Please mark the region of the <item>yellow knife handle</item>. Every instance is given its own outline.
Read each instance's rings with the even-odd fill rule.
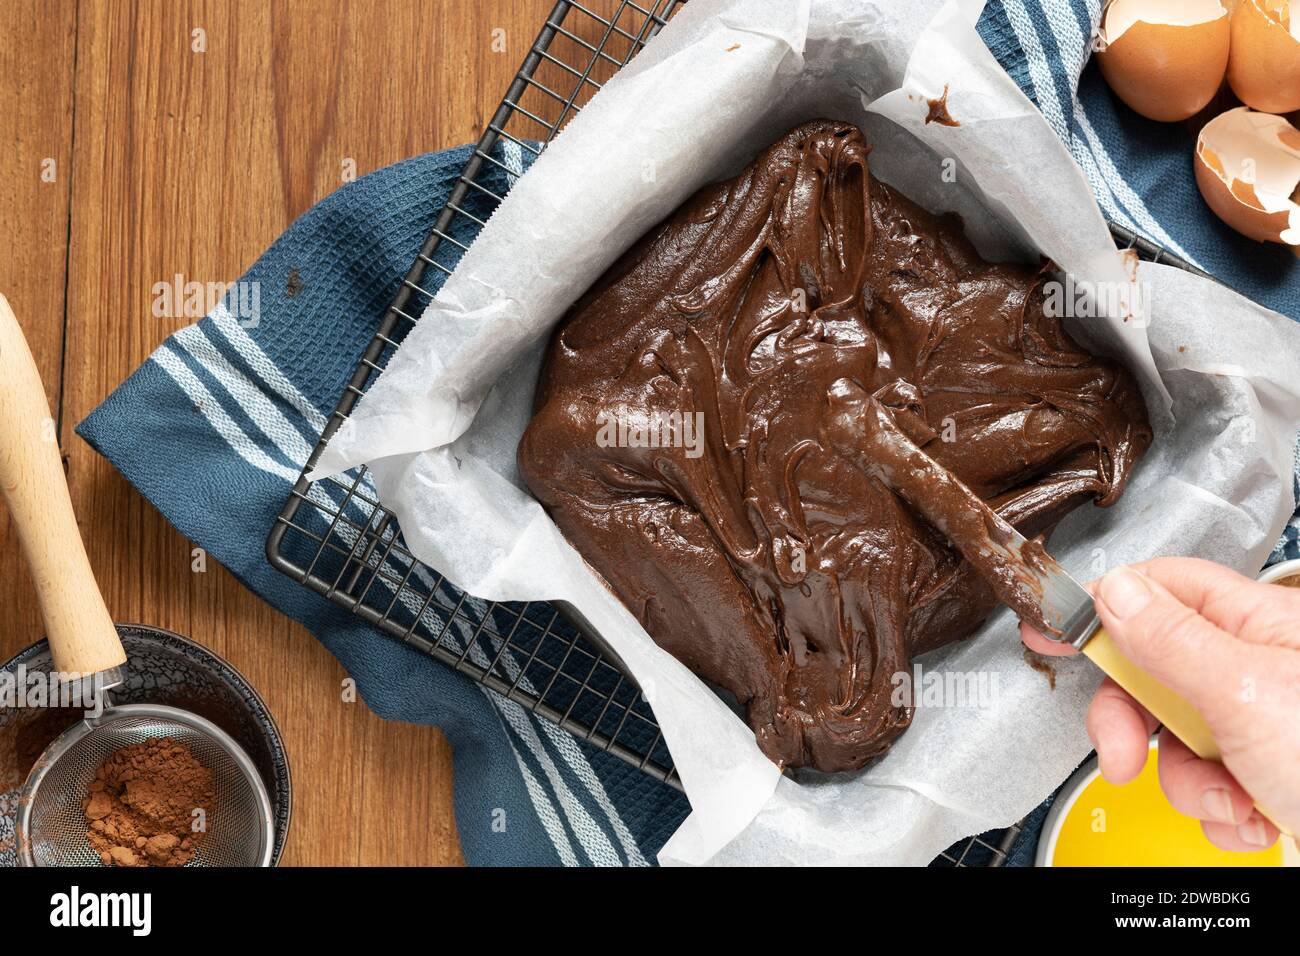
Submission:
[[[1156,680],[1125,657],[1104,628],[1100,628],[1083,647],[1083,653],[1202,759],[1221,761],[1221,753],[1203,717],[1188,701]]]
[[[1081,651],[1202,759],[1221,762],[1221,752],[1201,714],[1185,699],[1159,682],[1124,656],[1104,627],[1098,629]],[[1295,834],[1277,822],[1277,817],[1256,803],[1256,809],[1282,832],[1295,839]]]

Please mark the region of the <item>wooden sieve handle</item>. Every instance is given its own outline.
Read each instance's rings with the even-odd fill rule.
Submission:
[[[124,664],[126,656],[91,569],[71,503],[54,424],[37,367],[21,329],[5,297],[0,294],[0,491],[13,521],[36,588],[56,670],[89,676]]]

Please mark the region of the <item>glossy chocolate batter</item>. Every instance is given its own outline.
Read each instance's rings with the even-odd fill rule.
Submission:
[[[733,180],[705,187],[623,256],[571,311],[554,334],[537,394],[536,413],[518,449],[521,474],[560,528],[664,648],[740,701],[762,749],[779,765],[855,769],[883,752],[911,720],[911,706],[895,690],[913,657],[973,633],[997,602],[992,589],[939,532],[878,478],[822,440],[834,384],[844,379],[865,390],[909,438],[1027,536],[1042,534],[1083,501],[1112,504],[1151,437],[1140,392],[1126,370],[1082,351],[1044,311],[1040,270],[981,261],[956,220],[932,215],[869,176],[866,143],[852,125],[817,120],[790,131]]]
[[[896,421],[894,413],[849,378],[832,383],[828,393],[828,407],[820,422],[819,437],[821,446],[834,451],[897,494],[955,547],[991,587],[996,597],[1042,634],[1063,634],[1044,617],[1043,578],[1064,570],[1049,556],[1039,540],[1023,538],[952,472],[942,467],[908,436]]]

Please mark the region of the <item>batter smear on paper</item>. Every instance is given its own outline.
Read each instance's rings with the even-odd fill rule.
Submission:
[[[817,120],[787,133],[734,179],[705,187],[628,251],[574,307],[554,332],[539,385],[535,415],[518,449],[521,474],[563,532],[662,646],[704,678],[736,695],[763,751],[779,764],[834,771],[858,768],[885,751],[911,721],[911,708],[894,690],[915,656],[972,634],[998,602],[989,586],[941,535],[884,484],[819,441],[831,386],[844,378],[866,390],[910,438],[1027,536],[1043,535],[1076,505],[1114,503],[1152,435],[1137,385],[1126,369],[1082,350],[1043,309],[1042,270],[984,262],[964,237],[959,221],[932,215],[869,176],[867,143],[854,125]]]

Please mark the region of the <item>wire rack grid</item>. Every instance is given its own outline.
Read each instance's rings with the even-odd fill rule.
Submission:
[[[548,603],[485,602],[459,591],[434,570],[420,563],[405,546],[393,515],[382,507],[365,467],[314,483],[306,477],[326,444],[434,296],[425,279],[450,274],[468,246],[450,235],[453,223],[479,230],[502,197],[485,183],[488,173],[503,173],[508,183],[520,171],[508,152],[538,154],[595,93],[652,38],[686,0],[559,0],[551,11],[461,173],[450,196],[368,345],[267,539],[267,556],[277,569],[353,613],[584,740],[676,788],[682,789],[655,717],[631,677],[603,641],[562,608]],[[1017,825],[963,840],[933,861],[940,866],[1001,866],[1022,830]],[[1111,227],[1121,245],[1135,249],[1141,258],[1191,267],[1121,227]]]
[[[458,591],[438,573],[417,561],[405,546],[393,516],[382,507],[365,467],[315,483],[306,478],[322,449],[431,300],[433,279],[450,273],[468,246],[451,235],[453,223],[479,230],[501,196],[485,183],[492,171],[510,179],[520,171],[508,153],[525,151],[535,156],[605,83],[667,22],[683,0],[560,1],[555,4],[460,175],[454,189],[361,358],[267,540],[267,555],[274,567],[354,613],[579,737],[681,790],[654,714],[617,658],[601,640],[553,604],[484,602]]]

